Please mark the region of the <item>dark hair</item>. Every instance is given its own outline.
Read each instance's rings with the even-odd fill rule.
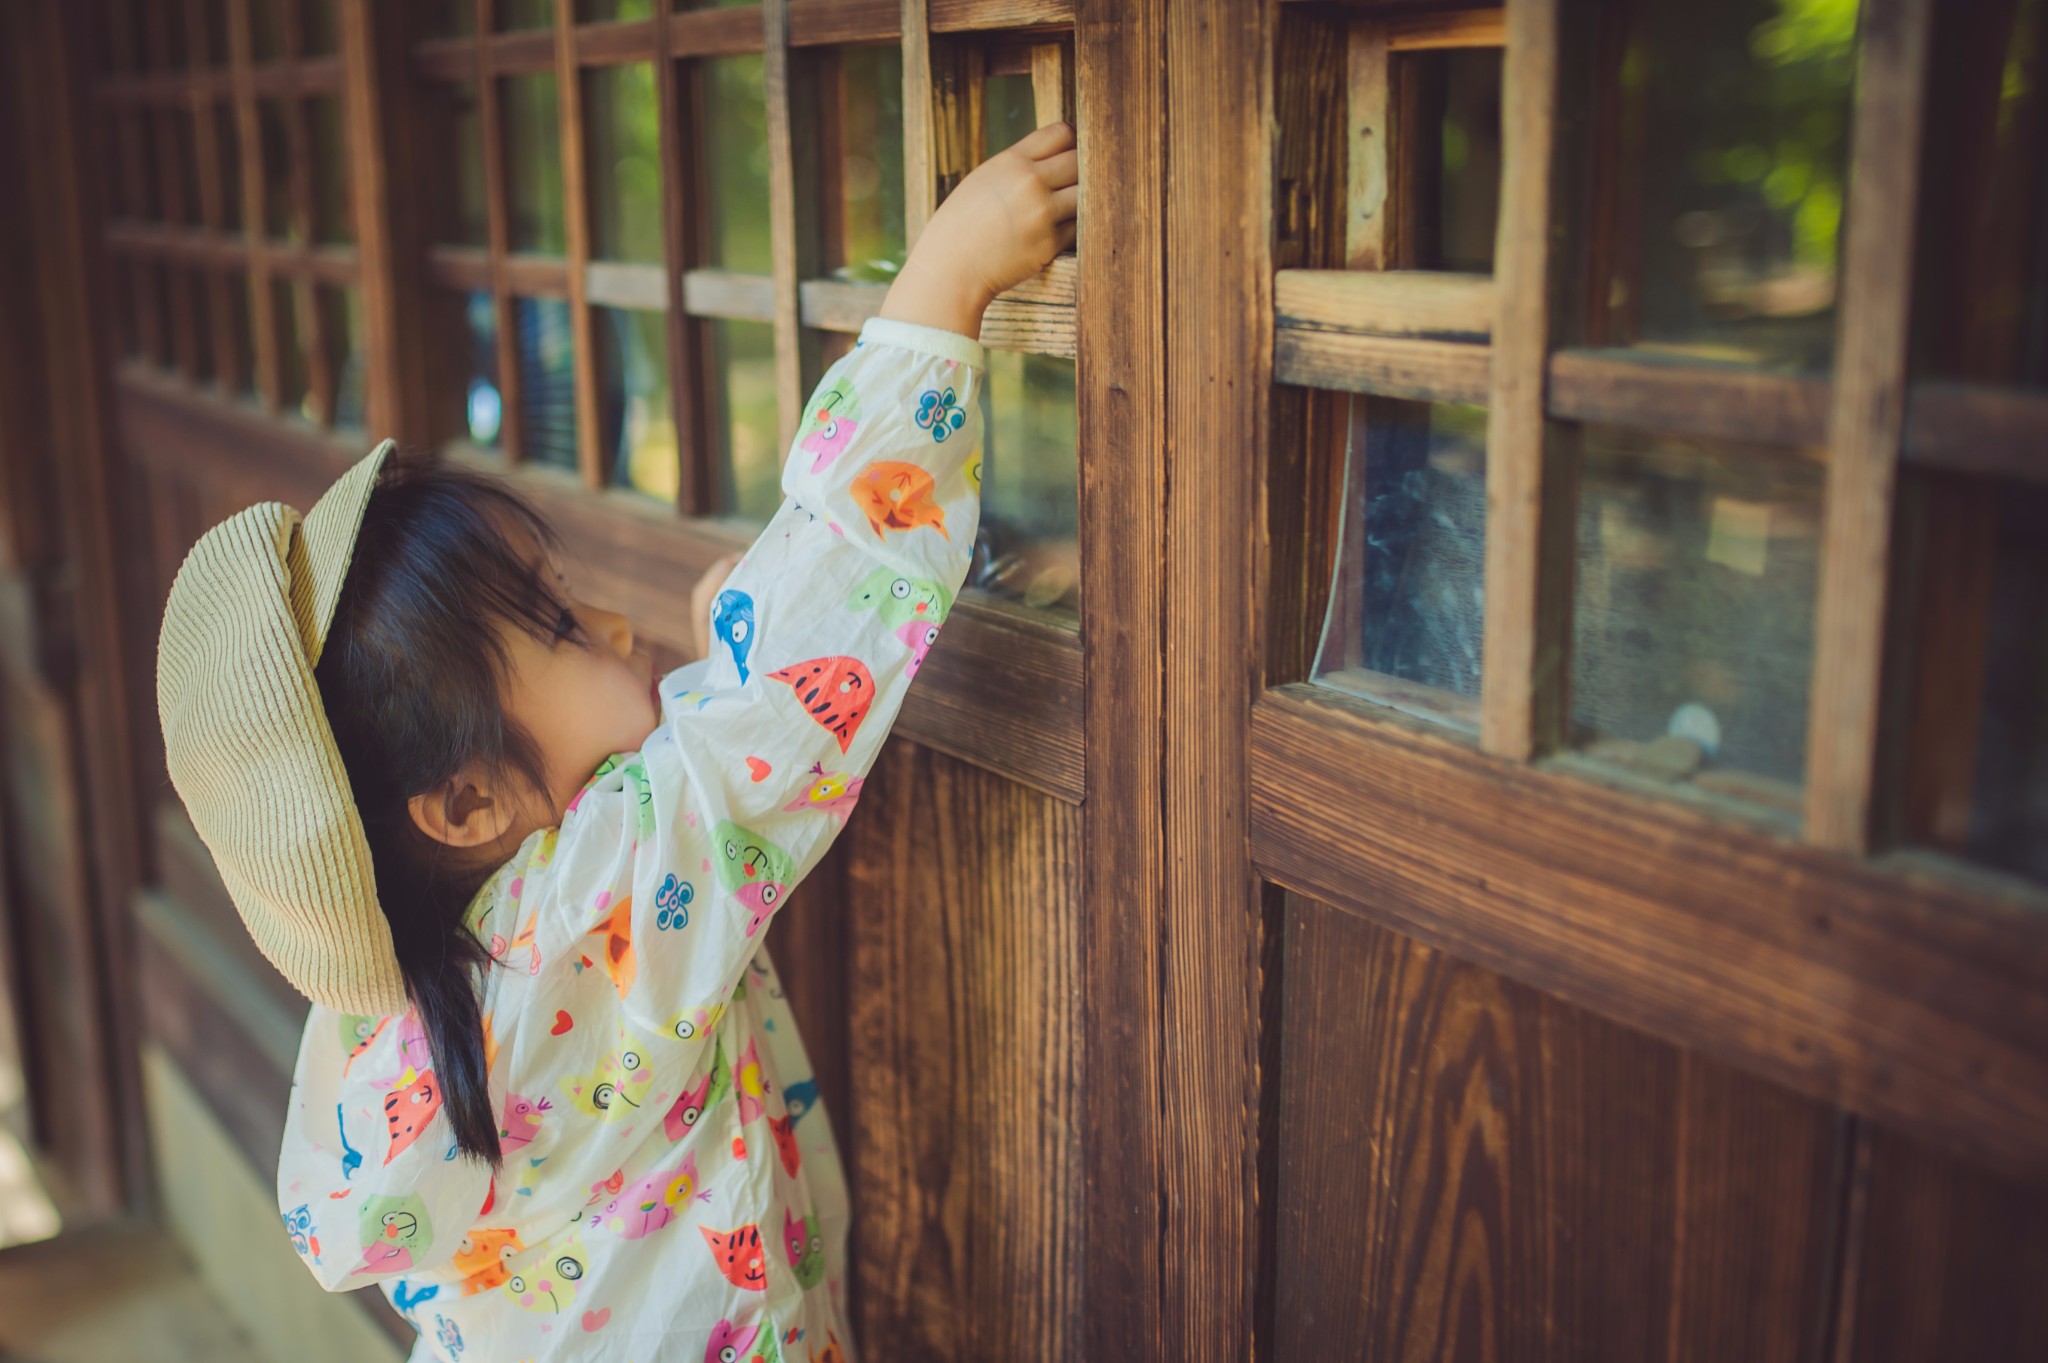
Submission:
[[[496,1167],[502,1154],[487,1082],[478,988],[492,958],[463,920],[473,898],[511,849],[494,848],[481,855],[448,846],[419,829],[407,807],[415,794],[444,799],[452,780],[472,764],[496,786],[515,774],[543,796],[547,788],[543,758],[531,734],[505,713],[502,700],[511,660],[500,627],[518,628],[548,643],[564,635],[588,643],[566,601],[555,591],[546,556],[560,543],[544,519],[512,490],[489,476],[454,465],[388,456],[366,509],[315,677],[367,836],[380,905],[390,925],[400,967],[430,1047],[457,1148]],[[538,560],[515,532],[521,530],[544,551]]]

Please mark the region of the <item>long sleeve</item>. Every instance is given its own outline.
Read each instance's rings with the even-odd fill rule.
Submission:
[[[688,1033],[693,1012],[709,1016],[734,986],[769,920],[839,831],[965,576],[978,524],[979,494],[970,464],[979,448],[983,348],[953,333],[880,320],[868,322],[859,345],[822,377],[785,465],[783,505],[726,581],[713,610],[713,660],[695,692],[664,686],[662,723],[641,749],[595,777],[563,824],[557,884],[604,887],[559,920],[603,946],[630,1033]]]

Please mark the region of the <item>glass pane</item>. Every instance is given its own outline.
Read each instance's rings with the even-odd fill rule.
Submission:
[[[652,16],[652,0],[577,0],[577,14],[580,22],[592,22],[646,19]]]
[[[364,422],[365,390],[365,362],[362,350],[363,330],[360,296],[357,291],[323,288],[319,290],[319,303],[323,312],[331,364],[336,383],[335,426],[360,429]]]
[[[600,441],[611,456],[612,481],[673,505],[679,488],[679,456],[670,385],[666,313],[592,308],[592,322],[598,348]]]
[[[258,62],[277,60],[285,56],[282,36],[281,13],[276,0],[250,0],[249,7],[253,57]]]
[[[703,145],[711,194],[711,263],[724,269],[764,275],[772,272],[768,225],[768,167],[762,58],[756,54],[705,61],[701,68],[705,85]]]
[[[1973,788],[1966,824],[1967,855],[1995,866],[2048,882],[2048,488],[2009,486],[1998,489],[1995,538],[1984,650],[1983,685]]]
[[[497,25],[500,30],[520,30],[552,27],[554,21],[552,0],[499,0],[497,8]]]
[[[840,178],[842,240],[828,244],[837,276],[848,279],[886,281],[894,278],[905,256],[901,51],[896,46],[849,47],[840,53],[842,102],[839,115],[842,143]]]
[[[1483,407],[1374,398],[1352,398],[1340,550],[1315,669],[1316,681],[1442,723],[1475,732],[1481,685],[1485,540],[1487,413]]]
[[[237,352],[241,359],[240,385],[233,396],[253,396],[256,392],[254,348],[250,311],[250,288],[245,276],[230,276],[229,286],[224,292]]]
[[[755,521],[765,521],[780,504],[780,462],[774,382],[774,332],[769,324],[720,319],[709,323],[716,385],[717,419],[712,422],[725,492],[721,511]]]
[[[320,243],[353,243],[355,235],[350,192],[350,172],[344,138],[341,102],[337,96],[308,100],[315,210],[315,237]]]
[[[1592,756],[1658,781],[1693,783],[1795,813],[1805,754],[1823,480],[1820,456],[1586,426],[1580,432],[1580,500],[1570,692],[1574,738]]]
[[[1037,128],[1032,81],[1027,74],[989,76],[985,83],[985,131],[983,151],[984,159],[1008,148]]]
[[[577,468],[573,344],[568,305],[564,301],[551,299],[517,299],[514,304],[520,388],[520,414],[524,456],[529,461],[573,469]]]
[[[334,6],[336,0],[300,0],[302,19],[302,54],[310,56],[332,53],[336,48],[336,36]]]
[[[655,68],[648,63],[594,69],[586,74],[584,117],[587,131],[592,255],[600,259],[660,263],[665,260]]]
[[[458,382],[446,390],[443,430],[451,430],[480,448],[497,449],[504,415],[499,377],[495,304],[490,293],[479,291],[465,294],[441,295],[446,302],[445,325],[458,359],[452,367]]]
[[[301,347],[295,289],[286,281],[274,279],[271,284],[273,317],[277,348],[280,410],[286,413],[298,413],[310,421],[307,368]]]
[[[227,67],[230,62],[230,44],[227,9],[227,0],[204,0],[203,15],[206,48],[200,64],[215,67]]]
[[[1045,609],[1073,610],[1079,599],[1077,531],[1077,426],[1074,361],[1054,357],[991,350],[985,398],[986,418],[979,476],[983,499],[981,523],[968,584]]]
[[[475,8],[473,0],[412,0],[409,8],[417,14],[415,35],[423,39],[468,36],[475,32]]]
[[[509,78],[503,81],[503,107],[507,138],[508,200],[512,250],[558,255],[565,251],[564,206],[556,77],[550,73]]]
[[[243,227],[243,212],[240,145],[232,111],[222,107],[212,121],[220,186],[222,225],[225,230],[238,233]]]
[[[1650,0],[1639,7],[1622,66],[1622,144],[1627,162],[1613,180],[1607,205],[1618,245],[1608,266],[1608,316],[1595,339],[1630,342],[1787,369],[1825,370],[1831,359],[1858,11],[1854,0],[1792,4],[1763,0],[1700,5],[1696,0]]]
[[[1398,263],[1402,268],[1492,273],[1500,187],[1502,55],[1498,48],[1469,48],[1409,53],[1396,59],[1402,111],[1415,140],[1398,173],[1406,190],[1398,239]]]
[[[437,179],[438,211],[436,215],[435,240],[442,243],[482,247],[488,244],[488,233],[479,93],[475,82],[464,82],[432,87],[431,119],[441,146],[439,164],[453,172]]]
[[[178,177],[181,195],[180,222],[196,225],[202,221],[197,162],[197,128],[194,119],[186,113],[167,115],[176,145]]]
[[[290,181],[292,166],[285,126],[284,107],[279,101],[264,101],[259,106],[259,130],[264,177],[264,233],[270,238],[297,242],[301,239],[293,220]]]

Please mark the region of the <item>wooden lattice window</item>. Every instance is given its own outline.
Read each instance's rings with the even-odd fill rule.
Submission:
[[[946,190],[986,152],[1071,109],[1070,41],[1058,32],[946,34],[906,65],[894,8],[873,13],[797,4],[681,11],[663,4],[428,6],[409,40],[413,72],[426,88],[431,241],[426,264],[443,372],[434,377],[437,438],[497,451],[513,464],[558,466],[587,489],[620,488],[690,514],[759,522],[777,503],[780,457],[809,418],[800,406],[821,372],[877,309],[916,232]],[[1073,261],[1065,259],[991,308],[982,338],[995,348],[984,471],[987,510],[974,584],[1050,607],[1076,598]]]
[[[1973,20],[1858,22],[1863,6],[1782,7],[1629,0],[1562,7],[1557,33],[1514,34],[1500,9],[1319,18],[1282,29],[1275,376],[1312,391],[1283,412],[1335,489],[1328,617],[1310,673],[1325,687],[1465,733],[1500,757],[1552,757],[1563,769],[1850,849],[1901,836],[2024,870],[2048,820],[2038,539],[2040,464],[2016,453],[2041,432],[2041,40],[2025,6]],[[1919,183],[1918,129],[1928,117],[1947,148]],[[1926,93],[1964,65],[1982,77],[1976,95]],[[1906,479],[1894,536],[1894,463]]]
[[[115,316],[123,353],[237,397],[254,397],[270,413],[296,415],[318,426],[362,426],[366,400],[358,239],[340,37],[333,0],[275,4],[246,0],[185,0],[160,5],[107,0],[107,76],[98,89],[113,131],[106,164],[107,246],[115,262]]]

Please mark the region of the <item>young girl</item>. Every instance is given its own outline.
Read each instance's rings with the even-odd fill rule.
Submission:
[[[271,502],[209,530],[179,571],[160,642],[159,701],[171,774],[259,945],[310,998],[276,1184],[291,1244],[330,1291],[377,1283],[421,1332],[414,1360],[850,1360],[844,1308],[845,1191],[831,1133],[764,941],[774,913],[843,826],[901,702],[964,577],[977,526],[982,309],[1072,241],[1078,167],[1069,126],[1045,127],[969,174],[934,216],[858,347],[825,375],[783,469],[784,503],[714,599],[712,657],[655,680],[638,666],[625,620],[567,596],[551,530],[502,485],[446,467],[382,466],[382,447],[332,488],[304,519]]]

